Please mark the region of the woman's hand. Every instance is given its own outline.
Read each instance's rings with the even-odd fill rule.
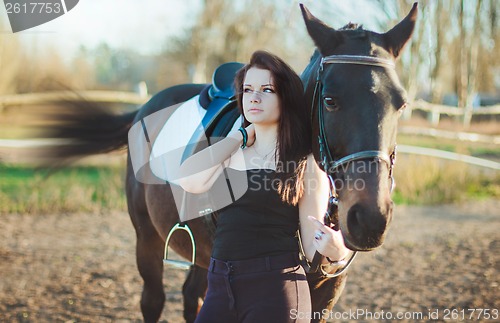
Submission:
[[[318,252],[327,257],[333,261],[338,261],[342,260],[348,256],[351,251],[345,247],[344,242],[341,231],[336,231],[329,227],[325,225],[321,222],[312,216],[308,216],[308,219],[313,223],[316,228],[315,233],[313,244]]]
[[[255,129],[253,124],[251,124],[244,129],[246,130],[248,136],[246,146],[249,147],[253,145],[255,141]]]

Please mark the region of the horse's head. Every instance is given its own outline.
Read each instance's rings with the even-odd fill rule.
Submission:
[[[338,219],[347,247],[354,250],[371,250],[381,245],[392,217],[393,203],[390,196],[392,187],[392,169],[395,155],[397,123],[400,115],[406,104],[405,92],[399,81],[394,68],[394,61],[410,38],[414,28],[417,14],[417,7],[415,3],[408,16],[388,32],[381,34],[365,30],[352,24],[338,30],[329,27],[310,13],[305,7],[301,5],[303,16],[309,33],[318,49],[313,56],[310,63],[302,75],[308,100],[312,108],[314,138],[313,149],[316,159],[327,172],[335,186],[335,190],[338,198]]]

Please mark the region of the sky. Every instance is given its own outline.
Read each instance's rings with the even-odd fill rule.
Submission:
[[[97,45],[104,42],[115,48],[132,48],[143,54],[152,54],[160,52],[164,47],[168,37],[178,35],[195,23],[196,14],[199,10],[201,0],[80,0],[76,6],[64,15],[42,25],[14,34],[6,24],[0,32],[4,36],[17,37],[27,46],[32,47],[34,52],[50,48],[55,48],[68,55],[72,55],[82,45],[88,48],[93,48]],[[324,17],[320,9],[312,12],[319,17],[330,23],[337,28],[350,21],[363,23],[365,27],[371,27],[378,8],[374,0],[327,0],[323,1],[311,0],[304,0],[311,10],[320,5],[337,6],[332,17]],[[289,6],[299,12],[298,1],[292,0],[278,0]],[[0,21],[8,22],[5,7],[0,9]],[[257,10],[250,6],[248,10]],[[343,20],[336,24],[336,20]]]
[[[13,34],[13,37],[19,37],[24,44],[36,46],[38,48],[50,45],[59,48],[63,51],[72,52],[82,44],[91,49],[104,41],[112,47],[125,48],[134,48],[144,54],[157,52],[161,50],[167,37],[182,32],[182,28],[188,28],[193,21],[189,10],[194,7],[198,7],[199,0],[101,0],[80,0],[76,6],[64,15],[42,25]],[[0,11],[0,21],[7,21],[5,6]],[[10,26],[5,25],[2,34],[12,34]]]

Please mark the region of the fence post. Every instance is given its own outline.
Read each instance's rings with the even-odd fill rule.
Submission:
[[[141,98],[147,98],[148,94],[148,90],[147,85],[145,81],[142,81],[138,83],[135,88],[135,92],[138,93]]]
[[[463,120],[463,124],[465,128],[469,128],[471,122],[472,116],[472,105],[470,108],[466,107],[465,109],[464,107]]]
[[[409,120],[411,119],[413,107],[410,105],[403,111],[402,118],[404,120]]]
[[[440,111],[436,109],[432,109],[434,110],[430,111],[429,118],[431,120],[429,120],[433,126],[437,126],[439,124],[440,118]]]

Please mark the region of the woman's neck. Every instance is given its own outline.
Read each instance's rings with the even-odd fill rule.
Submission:
[[[278,125],[259,125],[255,124],[255,143],[256,147],[261,149],[264,151],[268,151],[272,149],[276,148],[277,143]]]

